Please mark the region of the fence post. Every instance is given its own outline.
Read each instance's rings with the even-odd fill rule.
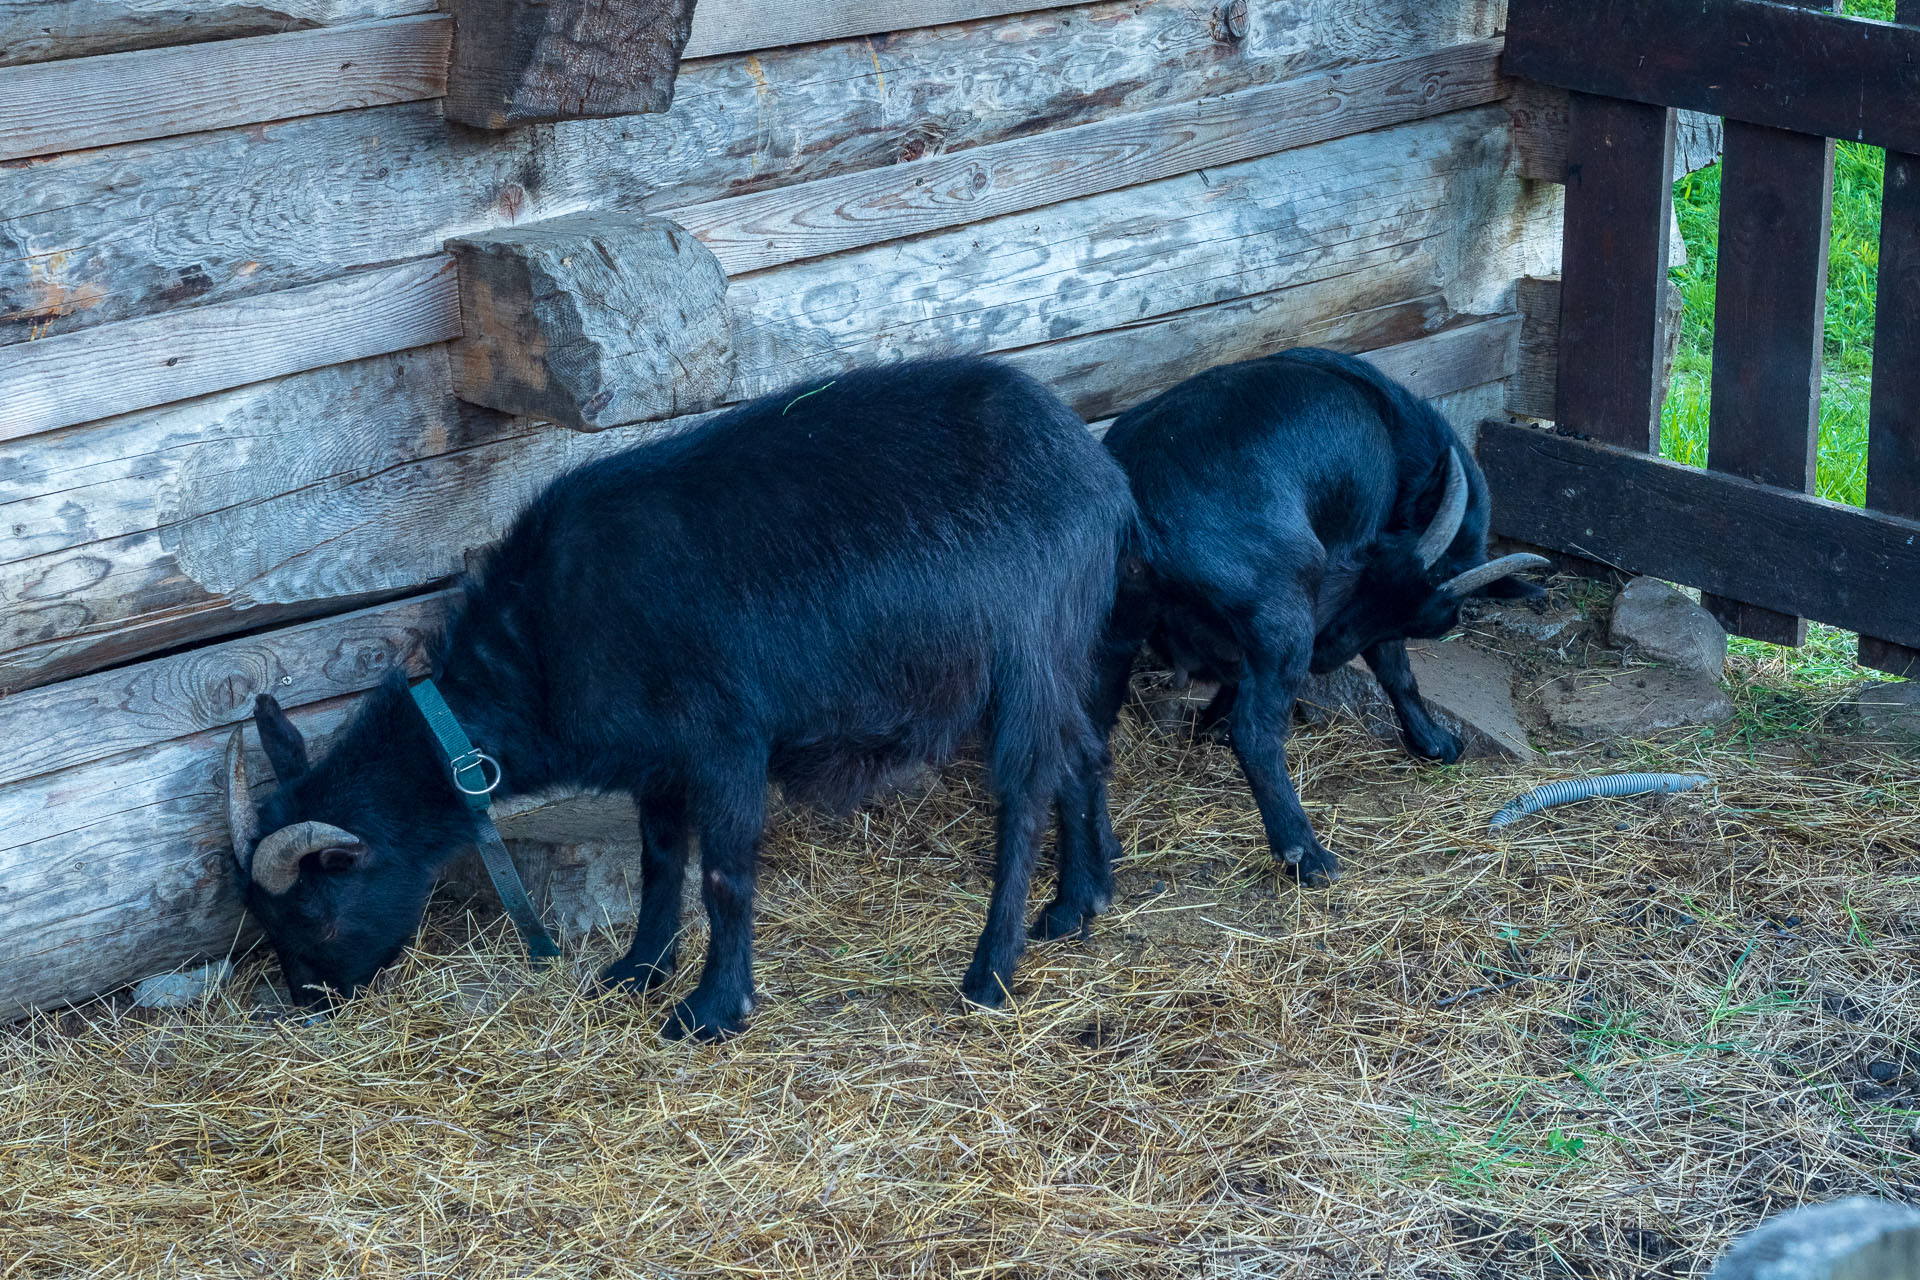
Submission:
[[[1669,108],[1575,92],[1570,93],[1556,408],[1558,425],[1608,443],[1645,452],[1658,452],[1663,338],[1663,293],[1667,280],[1674,117]]]
[[[1869,446],[1866,507],[1912,519],[1920,519],[1920,155],[1889,151],[1886,156],[1869,423]],[[1861,664],[1896,675],[1920,679],[1920,650],[1863,635],[1858,645]],[[1899,23],[1920,26],[1920,0],[1898,0],[1895,12]]]
[[[1707,466],[1777,487],[1812,493],[1815,483],[1834,143],[1823,137],[1728,119],[1725,126]],[[1733,633],[1791,647],[1806,642],[1806,620],[1719,596],[1703,595],[1702,602]],[[1783,0],[1798,7],[1831,10],[1830,0]]]

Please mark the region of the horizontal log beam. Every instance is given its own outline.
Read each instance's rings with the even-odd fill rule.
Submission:
[[[416,677],[426,672],[426,651],[445,619],[453,592],[442,592],[205,647],[9,696],[0,707],[0,786],[216,729],[248,717],[256,695],[271,694],[285,706],[300,706],[367,690],[396,668]]]
[[[437,0],[276,0],[269,6],[257,0],[194,0],[190,11],[137,0],[0,0],[0,66],[79,58],[131,50],[227,40],[434,12]],[[706,0],[697,7],[685,58],[708,57],[1053,9],[1078,4],[1083,0],[917,0],[908,6],[896,0],[803,0],[774,4],[759,0]]]
[[[731,275],[947,228],[1186,172],[1344,137],[1489,102],[1504,90],[1494,71],[1498,42],[1477,42],[1431,54],[1318,75],[1094,124],[754,195],[672,210],[666,215],[697,233]],[[459,337],[458,301],[432,259],[292,290],[175,311],[39,340],[0,367],[0,440],[24,436],[325,365]]]
[[[1589,94],[1702,112],[1773,127],[1920,152],[1920,117],[1911,108],[1920,97],[1920,29],[1753,0],[1515,0],[1508,9],[1506,72]]]
[[[384,21],[0,69],[0,161],[318,114],[433,98],[444,95],[452,25],[446,16],[426,15]]]
[[[1328,72],[906,164],[674,210],[668,216],[695,232],[713,250],[730,276],[945,228],[1489,103],[1505,95],[1506,85],[1497,74],[1500,41],[1482,41],[1422,55]]]
[[[1314,0],[1316,39],[1299,41],[1288,24],[1255,22],[1243,41],[1223,39],[1182,0],[1109,0],[1076,8],[1069,19],[1047,13],[915,29],[886,38],[774,49],[751,60],[711,57],[681,68],[673,111],[641,121],[576,122],[561,130],[514,130],[500,136],[447,127],[435,102],[411,103],[61,155],[20,166],[0,165],[0,343],[42,339],[102,323],[328,280],[352,269],[438,253],[447,238],[596,209],[652,214],[1033,135],[1307,75],[1331,67],[1380,62],[1493,35],[1503,0]],[[998,86],[990,95],[977,91],[984,73]],[[275,7],[305,14],[312,0]]]
[[[1528,427],[1492,422],[1482,426],[1477,449],[1490,486],[1495,533],[1574,554],[1636,574],[1650,574],[1776,610],[1910,645],[1920,645],[1920,596],[1910,586],[1920,580],[1920,522],[1853,508],[1807,495]]]
[[[443,255],[397,266],[361,272],[316,285],[115,323],[9,348],[0,364],[0,440],[12,439],[297,372],[456,338],[461,333],[457,284],[451,258]]]

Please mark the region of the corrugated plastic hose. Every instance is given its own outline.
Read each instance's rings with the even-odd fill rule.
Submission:
[[[1559,805],[1597,797],[1619,797],[1650,793],[1673,793],[1692,790],[1708,784],[1712,779],[1704,775],[1695,775],[1635,772],[1558,781],[1535,789],[1505,806],[1491,820],[1489,830],[1500,828],[1528,815]]]

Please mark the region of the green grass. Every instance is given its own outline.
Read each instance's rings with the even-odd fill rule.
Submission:
[[[1879,148],[1844,142],[1837,145],[1827,289],[1816,491],[1823,497],[1860,506],[1864,502],[1868,402],[1884,156]],[[1671,273],[1685,300],[1683,332],[1662,424],[1662,452],[1673,459],[1695,465],[1706,464],[1721,173],[1717,164],[1680,180],[1675,186],[1675,203],[1689,261]],[[1855,0],[1846,10],[1860,16],[1891,21],[1894,0]]]

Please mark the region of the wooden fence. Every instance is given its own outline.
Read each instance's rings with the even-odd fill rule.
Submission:
[[[1782,644],[1803,642],[1805,617],[1859,631],[1861,662],[1892,673],[1920,676],[1920,158],[1920,0],[1900,0],[1898,26],[1762,0],[1511,0],[1504,68],[1510,74],[1568,90],[1563,164],[1566,195],[1553,410],[1558,432],[1489,423],[1478,437],[1501,533],[1613,565],[1697,585],[1730,631]],[[1813,498],[1834,137],[1887,147],[1865,511]],[[1726,117],[1708,472],[1658,458],[1675,107]]]

